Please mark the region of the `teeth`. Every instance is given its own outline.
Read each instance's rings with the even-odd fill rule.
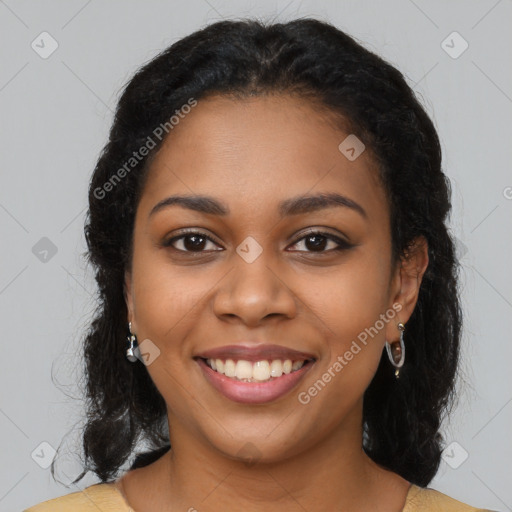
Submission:
[[[273,377],[279,377],[282,375],[283,371],[282,365],[281,361],[277,360],[273,360],[270,365],[270,375]]]
[[[225,361],[224,370],[224,374],[228,377],[235,377],[236,375],[236,367],[234,361],[230,359],[229,359]]]
[[[207,364],[214,370],[229,377],[248,382],[260,382],[267,381],[298,370],[305,364],[306,360],[293,361],[289,359],[283,360],[263,360],[253,363],[246,360],[239,360],[235,361],[231,359],[224,361],[220,359],[207,359]]]
[[[266,360],[257,362],[253,365],[252,372],[252,378],[258,381],[264,381],[270,379],[270,365]]]
[[[296,361],[292,363],[291,371],[295,371],[301,368],[303,364],[303,362],[301,361]]]
[[[253,371],[252,364],[248,361],[242,360],[240,360],[236,362],[235,373],[236,378],[241,380],[244,379],[248,379],[252,378]]]

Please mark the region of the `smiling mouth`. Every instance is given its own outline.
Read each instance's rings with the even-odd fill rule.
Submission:
[[[306,365],[314,362],[314,359],[304,359],[298,360],[284,359],[262,360],[254,362],[241,359],[237,360],[231,359],[226,359],[200,358],[207,366],[217,373],[221,374],[235,381],[251,383],[259,383],[268,382],[297,371]]]

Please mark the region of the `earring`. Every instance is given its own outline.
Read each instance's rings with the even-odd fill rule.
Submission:
[[[130,344],[130,345],[126,351],[126,355],[127,359],[131,362],[135,362],[137,359],[135,352],[139,348],[134,346],[134,342],[135,343],[137,339],[135,335],[131,333],[131,322],[128,324],[129,328],[130,334],[127,338],[127,339]]]
[[[398,380],[400,368],[404,365],[405,356],[404,333],[405,327],[403,323],[399,323],[397,326],[400,332],[400,337],[399,341],[396,341],[391,344],[386,341],[385,343],[388,356],[391,363],[395,368],[395,376]]]

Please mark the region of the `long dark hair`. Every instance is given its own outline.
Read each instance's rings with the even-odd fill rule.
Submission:
[[[90,183],[88,213],[85,226],[88,259],[94,269],[99,291],[98,308],[84,340],[87,418],[83,433],[83,470],[76,482],[91,470],[104,482],[114,479],[142,439],[149,447],[149,452],[138,456],[131,468],[147,465],[170,449],[166,420],[166,405],[143,364],[132,364],[126,360],[127,312],[123,289],[125,269],[130,268],[135,214],[149,162],[165,137],[157,137],[165,126],[165,134],[172,128],[169,119],[193,98],[196,102],[215,92],[242,97],[273,92],[298,95],[318,102],[326,109],[341,116],[375,156],[390,205],[393,260],[405,254],[414,238],[422,235],[428,242],[429,265],[422,281],[417,304],[406,330],[407,358],[398,382],[384,353],[375,376],[363,397],[364,450],[373,460],[418,485],[426,486],[437,473],[443,445],[439,427],[454,398],[454,382],[458,366],[461,317],[457,286],[458,265],[454,253],[454,245],[445,224],[450,207],[450,185],[441,168],[441,151],[436,129],[400,72],[381,58],[361,46],[354,39],[328,23],[312,19],[300,19],[285,23],[268,23],[256,20],[221,21],[210,25],[176,42],[138,70],[121,93],[108,141],[99,158]],[[130,160],[143,146],[148,146],[149,136],[155,144],[146,157]]]

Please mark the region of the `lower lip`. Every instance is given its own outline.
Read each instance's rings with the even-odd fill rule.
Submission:
[[[310,369],[314,362],[309,361],[303,365],[300,369],[265,382],[247,382],[235,380],[215,371],[209,367],[203,359],[196,359],[203,373],[212,386],[224,396],[232,401],[249,404],[261,404],[273,401],[283,396],[292,390]]]

